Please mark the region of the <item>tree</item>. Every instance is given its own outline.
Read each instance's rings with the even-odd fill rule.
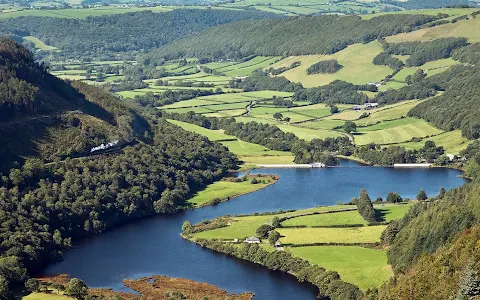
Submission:
[[[283,115],[282,114],[277,112],[278,113],[274,113],[273,117],[277,120],[281,120],[283,117]]]
[[[423,201],[428,199],[428,197],[425,191],[423,190],[425,189],[421,189],[417,195],[417,200]]]
[[[267,236],[268,232],[274,229],[272,226],[265,224],[257,228],[256,233],[256,234],[259,238],[263,238]]]
[[[375,222],[376,220],[375,210],[374,209],[370,198],[366,190],[362,189],[360,193],[360,196],[356,202],[359,214],[367,221],[371,223]]]
[[[268,242],[269,240],[270,245],[275,245],[275,243],[279,240],[280,236],[280,235],[277,231],[273,230],[274,231],[271,231],[268,237]]]
[[[88,286],[81,280],[77,278],[72,278],[69,282],[67,287],[66,288],[66,293],[69,295],[74,297],[78,299],[84,299],[88,294]]]
[[[440,190],[439,196],[438,196],[441,200],[445,195],[446,191],[445,188],[441,187]]]
[[[403,199],[402,198],[399,194],[392,192],[390,192],[387,197],[387,200],[385,201],[393,203],[398,203],[402,202]]]
[[[280,220],[278,216],[275,216],[272,220],[272,227],[276,228],[281,227],[281,225]]]
[[[30,278],[25,282],[25,286],[29,291],[34,292],[39,292],[40,290],[41,285],[39,281],[38,280],[34,278]]]
[[[10,299],[10,291],[8,281],[3,275],[0,275],[0,299]]]
[[[251,184],[258,184],[259,182],[257,178],[253,178],[251,181]]]
[[[192,226],[190,222],[188,221],[184,221],[183,225],[182,226],[182,232],[186,234],[192,233],[191,232],[193,227]]]
[[[348,133],[355,132],[357,131],[357,126],[354,122],[350,121],[346,121],[343,127],[344,131]]]
[[[289,117],[285,117],[283,120],[288,123],[289,121],[290,123],[291,118]]]
[[[339,111],[338,107],[336,105],[332,105],[330,108],[330,113],[333,114],[338,113]]]
[[[459,284],[459,289],[456,296],[453,300],[470,300],[477,299],[477,296],[480,296],[480,281],[478,278],[477,273],[471,263],[469,263],[463,272],[460,279]]]

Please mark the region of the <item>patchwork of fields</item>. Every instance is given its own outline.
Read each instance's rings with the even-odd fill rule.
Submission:
[[[393,274],[388,264],[385,250],[376,249],[374,245],[380,241],[380,236],[386,225],[369,226],[356,210],[356,206],[344,205],[340,206],[320,207],[292,212],[267,215],[236,217],[225,217],[229,226],[199,232],[192,235],[192,239],[217,239],[225,242],[240,241],[256,234],[256,229],[265,224],[269,224],[275,216],[281,220],[281,226],[274,229],[281,234],[280,240],[282,247],[277,249],[270,245],[266,239],[261,242],[261,247],[268,251],[285,251],[325,268],[338,272],[343,280],[357,285],[363,290],[370,288],[377,288]],[[387,222],[401,218],[409,210],[410,204],[375,204],[375,209],[382,217]]]

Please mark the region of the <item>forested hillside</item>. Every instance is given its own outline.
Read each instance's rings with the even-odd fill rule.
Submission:
[[[412,30],[418,26],[433,21],[437,17],[420,15],[394,15],[377,17],[370,20],[363,20],[358,16],[323,15],[314,17],[299,17],[284,19],[267,19],[255,21],[245,21],[219,26],[152,51],[145,58],[146,63],[154,63],[164,58],[213,56],[215,58],[238,58],[250,55],[276,55],[281,56],[309,54],[327,54],[334,53],[354,43],[366,43],[381,37]]]
[[[143,52],[160,46],[190,34],[196,33],[216,25],[248,19],[258,19],[272,17],[277,17],[279,15],[256,11],[209,10],[191,9],[180,9],[169,12],[161,13],[154,13],[150,11],[95,17],[89,17],[83,20],[47,17],[24,17],[14,18],[0,22],[0,34],[9,34],[15,36],[19,40],[26,36],[33,36],[41,40],[46,44],[53,46],[61,50],[57,55],[67,58],[93,58],[103,60],[109,60],[120,57],[134,59],[136,53]]]
[[[102,125],[118,135],[128,134],[133,145],[122,144],[123,148],[109,154],[63,159],[59,157],[52,162],[39,158],[30,158],[8,171],[3,170],[0,182],[0,213],[2,221],[0,227],[0,299],[13,299],[9,291],[16,284],[20,284],[45,264],[62,257],[62,253],[70,248],[73,240],[84,235],[98,233],[128,220],[158,213],[171,213],[185,205],[184,201],[190,194],[221,177],[227,170],[235,167],[236,159],[223,147],[195,134],[186,132],[165,121],[150,121],[148,117],[123,104],[116,98],[95,88],[75,82],[74,87],[53,78],[31,60],[31,54],[11,40],[1,39],[0,57],[3,65],[0,81],[2,87],[0,115],[8,115],[3,111],[12,107],[21,108],[22,114],[9,121],[0,123],[2,131],[2,146],[17,138],[17,143],[23,142],[14,135],[23,135],[23,127],[33,127],[34,109],[58,114],[61,110],[54,110],[51,101],[60,108],[78,108],[77,116],[63,114],[45,123],[45,132],[54,127],[65,134],[49,135],[50,144],[73,145],[75,134],[85,134],[93,140],[104,140]],[[33,96],[25,101],[14,101],[8,96],[25,93],[25,85],[27,91],[34,91]],[[17,74],[34,74],[41,81],[23,80]],[[11,156],[1,154],[1,161],[4,166],[12,165]],[[38,128],[31,128],[30,137],[40,139],[42,132],[37,132]],[[38,96],[47,94],[52,97],[38,99],[33,107],[27,105]],[[15,149],[2,147],[2,151],[10,150],[9,154],[18,154]],[[5,132],[9,124],[20,130]],[[88,128],[84,128],[81,124],[91,118]],[[59,90],[54,90],[48,83],[50,79]],[[143,135],[135,135],[138,130]]]
[[[429,8],[438,8],[452,6],[475,6],[478,4],[473,1],[463,0],[410,0],[406,1],[388,0],[381,0],[382,3],[394,5],[400,7],[411,10]]]

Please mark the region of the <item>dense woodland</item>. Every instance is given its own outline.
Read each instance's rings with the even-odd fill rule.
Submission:
[[[310,54],[330,54],[341,50],[354,43],[366,43],[382,37],[402,32],[410,31],[419,26],[435,20],[435,16],[415,15],[399,15],[381,16],[368,20],[363,20],[358,16],[321,15],[313,17],[299,17],[283,19],[267,19],[252,21],[243,21],[215,27],[193,36],[169,44],[153,51],[144,57],[144,64],[154,64],[167,58],[171,59],[181,57],[211,57],[215,59],[224,58],[230,58],[237,59],[251,55],[284,56]]]
[[[90,105],[110,118],[111,125],[118,133],[128,129],[133,144],[108,154],[63,159],[48,163],[40,158],[32,158],[8,171],[3,171],[0,181],[0,212],[2,221],[0,227],[0,298],[11,299],[9,289],[24,282],[29,275],[37,271],[45,264],[62,257],[62,253],[70,248],[73,240],[84,235],[98,233],[128,220],[158,213],[172,213],[185,205],[185,200],[190,194],[223,176],[226,171],[236,167],[236,159],[223,145],[211,143],[205,138],[185,131],[163,120],[152,121],[140,111],[133,110],[109,94],[94,87],[75,82],[70,88],[76,95],[83,94],[81,109]],[[2,40],[0,58],[8,60],[9,64],[22,66],[22,61],[28,62],[25,49],[9,40]],[[31,119],[15,119],[22,127],[28,125]],[[33,64],[23,70],[27,73],[36,71],[38,67]],[[98,123],[91,123],[94,129],[107,121],[98,118]],[[8,164],[9,157],[1,155],[2,163]],[[44,92],[44,85],[38,85],[39,94]],[[67,101],[55,95],[58,102]],[[9,98],[1,98],[7,104]],[[48,76],[43,71],[39,71],[41,75]],[[9,125],[2,121],[1,127]],[[144,135],[135,135],[137,131]],[[94,114],[87,117],[96,118]]]
[[[272,77],[266,72],[260,69],[254,71],[251,75],[244,79],[232,79],[229,83],[229,87],[234,88],[238,88],[242,89],[247,92],[249,91],[270,90],[289,92],[294,92],[304,88],[300,83],[295,83],[291,82],[283,76]]]
[[[314,64],[310,66],[307,70],[307,74],[311,75],[312,74],[331,74],[336,72],[340,70],[343,66],[339,64],[337,60],[324,60],[326,61],[321,61]]]
[[[211,10],[191,9],[178,9],[170,12],[160,13],[153,13],[149,11],[110,15],[95,17],[88,17],[84,20],[48,17],[22,17],[8,19],[0,22],[0,34],[12,34],[18,37],[34,36],[42,40],[45,44],[59,48],[62,52],[55,54],[63,57],[76,59],[80,57],[85,60],[89,59],[108,60],[120,58],[134,60],[136,54],[155,48],[185,36],[202,31],[212,26],[248,19],[275,18],[279,15],[256,11]]]
[[[442,38],[427,42],[408,42],[387,44],[384,42],[383,44],[387,53],[398,55],[409,55],[409,57],[406,61],[406,66],[410,67],[413,66],[421,66],[427,62],[447,58],[451,56],[454,51],[459,48],[467,46],[467,38],[451,38]]]

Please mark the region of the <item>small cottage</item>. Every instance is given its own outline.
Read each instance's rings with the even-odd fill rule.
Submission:
[[[250,243],[251,244],[255,243],[257,244],[261,242],[262,241],[258,238],[254,236],[252,237],[246,238],[245,241],[246,243]]]

